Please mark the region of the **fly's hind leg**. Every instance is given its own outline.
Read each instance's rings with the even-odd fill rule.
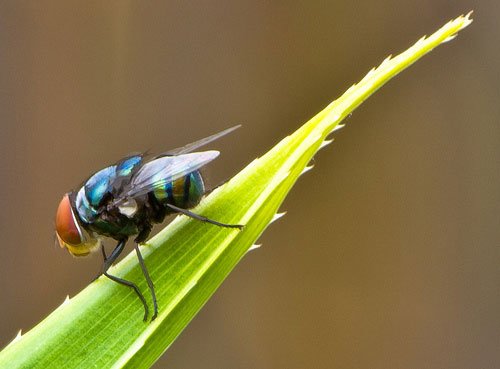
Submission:
[[[139,248],[138,244],[135,245],[135,250],[138,258],[141,269],[146,280],[150,291],[153,303],[153,307],[154,309],[151,321],[152,321],[157,317],[158,311],[157,299],[156,298],[155,289],[152,281]]]
[[[171,204],[166,203],[168,204],[165,205],[177,213],[180,213],[187,216],[200,221],[222,227],[242,229],[244,227],[243,225],[233,224],[228,224],[219,222],[202,216],[194,213],[186,209],[180,208]]]
[[[151,295],[154,309],[151,321],[153,321],[157,316],[158,312],[158,308],[156,295],[154,285],[150,276],[139,248],[138,244],[142,243],[146,240],[148,236],[151,231],[151,225],[145,224],[140,232],[134,241],[136,242],[135,249],[140,266],[149,288]]]

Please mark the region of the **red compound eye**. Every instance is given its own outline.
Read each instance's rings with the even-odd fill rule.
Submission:
[[[56,231],[59,238],[66,243],[73,245],[80,245],[83,241],[79,230],[79,226],[74,217],[73,212],[69,198],[67,193],[62,199],[59,205],[57,210],[55,224],[56,222]],[[61,244],[61,248],[65,246]]]

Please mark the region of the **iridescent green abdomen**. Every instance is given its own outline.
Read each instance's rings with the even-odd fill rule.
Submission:
[[[179,178],[172,182],[163,181],[160,186],[156,186],[153,192],[155,198],[161,203],[169,203],[181,208],[188,209],[199,203],[205,191],[204,183],[201,175],[199,171],[195,171]]]

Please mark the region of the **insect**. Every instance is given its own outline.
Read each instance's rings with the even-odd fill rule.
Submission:
[[[58,206],[55,223],[57,238],[60,246],[67,249],[73,256],[84,256],[100,248],[103,258],[101,274],[118,283],[133,289],[144,306],[144,321],[148,319],[149,310],[145,298],[137,286],[132,282],[109,274],[108,270],[122,252],[129,238],[135,236],[135,250],[143,273],[151,293],[154,309],[152,320],[157,317],[158,309],[155,290],[138,245],[146,240],[151,231],[153,223],[161,223],[168,214],[179,213],[213,225],[240,229],[242,225],[226,224],[203,217],[188,210],[199,203],[205,192],[205,185],[199,169],[219,156],[219,151],[192,152],[195,150],[227,134],[241,126],[235,126],[180,148],[174,149],[148,160],[142,155],[132,155],[95,173],[77,190],[65,194]],[[118,241],[113,250],[108,256],[102,242],[103,237],[108,237]]]

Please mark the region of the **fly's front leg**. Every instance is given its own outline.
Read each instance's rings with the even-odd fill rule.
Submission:
[[[100,247],[101,249],[101,253],[103,257],[103,264],[101,267],[101,269],[97,274],[92,281],[93,282],[98,279],[102,274],[103,276],[104,263],[106,263],[107,259],[107,257],[105,249],[104,244],[101,243]]]
[[[143,320],[146,321],[149,314],[149,309],[145,299],[143,295],[137,286],[137,285],[132,282],[123,279],[109,274],[108,270],[124,249],[127,239],[123,239],[125,240],[121,240],[113,250],[109,257],[106,257],[106,254],[104,248],[102,248],[103,257],[104,259],[102,269],[102,273],[108,278],[115,282],[123,285],[133,289],[141,301],[144,307],[144,311],[145,311]]]

